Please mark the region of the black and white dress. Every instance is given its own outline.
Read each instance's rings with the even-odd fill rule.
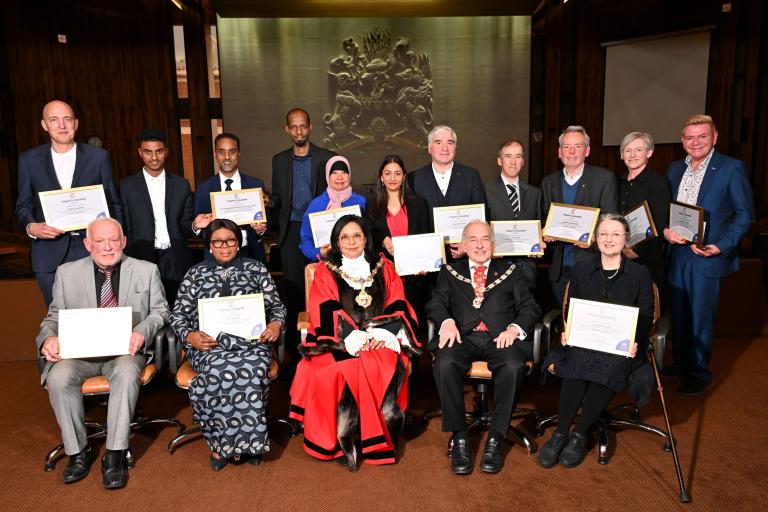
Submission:
[[[265,413],[270,380],[268,375],[271,355],[271,345],[223,333],[206,333],[217,337],[218,345],[206,352],[196,350],[187,343],[189,333],[199,330],[197,299],[263,293],[267,322],[279,321],[285,326],[286,310],[279,297],[273,279],[263,264],[255,260],[238,258],[228,265],[220,265],[213,261],[205,261],[194,266],[189,270],[180,286],[176,303],[171,318],[171,327],[179,339],[183,341],[190,364],[198,374],[192,381],[188,390],[195,420],[199,425],[212,451],[226,458],[242,454],[260,454],[270,450]]]

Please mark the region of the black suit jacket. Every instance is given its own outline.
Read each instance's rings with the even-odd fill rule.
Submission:
[[[540,308],[530,293],[524,278],[517,268],[502,282],[486,292],[480,309],[473,308],[472,302],[475,297],[471,284],[461,281],[452,275],[445,264],[439,273],[436,286],[429,301],[426,306],[428,318],[433,321],[437,332],[445,319],[454,319],[461,335],[468,334],[482,321],[487,325],[490,334],[494,339],[512,323],[519,325],[527,335],[526,340],[519,343],[528,356],[532,357],[532,343],[533,329],[540,316]],[[506,272],[510,266],[499,260],[491,260],[486,281],[486,287],[490,285]],[[471,280],[469,260],[465,259],[449,265],[459,274]],[[437,347],[437,334],[430,344],[430,351]]]
[[[120,195],[124,208],[124,229],[127,239],[126,254],[135,258],[156,263],[154,243],[155,233],[155,221],[150,197],[143,170],[126,177],[120,182]],[[194,263],[185,238],[193,237],[192,224],[194,220],[192,193],[187,180],[165,170],[165,211],[167,228],[170,237],[171,249],[180,271],[184,274]]]
[[[518,178],[519,197],[520,207],[519,213],[513,210],[508,198],[508,190],[501,177],[497,177],[485,183],[485,191],[487,199],[488,208],[490,212],[490,220],[498,221],[517,220],[538,220],[542,218],[541,209],[541,194],[539,189],[529,184]]]
[[[435,180],[431,163],[430,163],[408,174],[408,182],[411,189],[418,195],[425,199],[430,209],[429,215],[430,219],[430,230],[433,224],[432,208],[438,207],[486,203],[486,198],[484,188],[479,173],[476,169],[454,162],[448,188],[444,197]]]
[[[50,144],[44,144],[20,154],[18,168],[18,196],[15,211],[19,223],[23,228],[32,223],[45,221],[38,194],[40,192],[61,189],[52,160]],[[102,184],[111,217],[123,223],[122,208],[113,180],[111,163],[107,152],[93,145],[76,143],[76,163],[71,188]],[[66,256],[69,245],[69,238],[64,235],[53,240],[38,239],[33,240],[31,253],[32,267],[34,272],[53,272]]]
[[[618,198],[616,178],[614,173],[606,169],[585,164],[584,171],[580,180],[575,200],[573,204],[600,208],[600,213],[618,213]],[[541,185],[542,211],[542,228],[546,220],[551,202],[564,203],[562,190],[564,179],[562,169],[543,177]],[[552,257],[552,263],[549,270],[550,281],[557,281],[562,273],[563,251],[564,244],[560,242],[548,244],[548,252],[551,247]],[[574,247],[576,262],[587,259],[590,251]]]
[[[408,217],[408,235],[421,234],[430,232],[430,210],[425,200],[413,193],[406,193],[405,198],[405,205]],[[386,208],[381,212],[371,206],[370,201],[366,213],[371,226],[371,233],[373,240],[375,250],[391,256],[381,244],[386,237],[391,236],[386,218]]]
[[[272,165],[272,219],[278,219],[278,232],[277,243],[281,247],[287,233],[287,228],[290,218],[293,184],[292,160],[293,149],[292,147],[273,156]],[[327,187],[325,176],[325,167],[328,160],[337,154],[329,150],[315,145],[310,142],[312,157],[312,165],[311,186],[312,198],[319,196]]]

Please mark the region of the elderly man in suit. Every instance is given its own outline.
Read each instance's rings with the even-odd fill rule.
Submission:
[[[43,109],[41,124],[50,137],[50,142],[22,153],[19,158],[18,169],[18,195],[15,211],[19,224],[25,227],[27,234],[33,238],[31,256],[33,270],[46,305],[50,305],[52,298],[51,292],[56,269],[62,263],[79,259],[87,255],[83,245],[84,230],[65,232],[46,223],[38,194],[39,192],[102,184],[111,216],[122,221],[122,208],[113,182],[112,167],[107,152],[93,145],[76,143],[74,138],[79,123],[71,106],[57,99],[46,104]]]
[[[450,127],[445,125],[437,125],[427,135],[428,145],[428,151],[432,162],[410,173],[408,177],[410,188],[418,195],[425,199],[430,208],[468,204],[485,204],[486,200],[484,188],[478,170],[455,162],[457,142],[456,132]],[[452,258],[458,258],[464,255],[461,248],[461,244],[450,244],[450,251]],[[433,218],[430,211],[431,223]]]
[[[94,448],[88,443],[81,389],[82,382],[89,377],[103,375],[108,379],[111,390],[108,405],[106,452],[102,459],[103,486],[109,490],[124,487],[127,480],[127,466],[125,451],[128,447],[131,423],[139,391],[141,370],[152,356],[152,343],[155,335],[168,320],[169,314],[158,269],[154,264],[123,256],[126,241],[119,223],[115,219],[103,218],[90,222],[84,245],[90,256],[61,265],[56,272],[53,290],[53,300],[36,339],[38,351],[47,361],[41,376],[41,384],[47,384],[50,401],[60,427],[64,445],[69,461],[63,472],[64,483],[72,483],[85,478],[96,455]],[[128,355],[93,359],[61,359],[58,331],[60,310],[97,307],[132,307],[133,323]]]
[[[469,222],[463,230],[461,246],[469,259],[444,266],[441,270],[431,299],[426,306],[428,318],[438,327],[438,334],[430,343],[429,349],[434,351],[434,374],[443,409],[443,431],[452,433],[449,445],[453,473],[468,474],[472,472],[472,450],[466,431],[463,385],[464,376],[474,361],[485,360],[493,375],[494,387],[494,400],[491,426],[480,462],[480,470],[495,474],[503,466],[502,443],[508,431],[510,420],[526,374],[526,361],[532,358],[532,343],[528,338],[540,314],[540,309],[530,293],[523,277],[514,265],[509,265],[500,260],[492,260],[494,245],[493,233],[486,222],[475,220]]]
[[[718,306],[721,281],[725,276],[739,269],[739,247],[741,238],[746,234],[755,217],[753,196],[744,163],[720,153],[714,149],[718,136],[714,121],[708,115],[693,115],[683,123],[681,140],[688,157],[670,164],[667,175],[674,198],[678,201],[703,208],[706,227],[703,238],[698,244],[691,244],[670,228],[664,229],[664,236],[670,244],[669,261],[669,279],[675,365],[664,369],[666,375],[680,374],[683,380],[677,391],[685,396],[703,392],[710,383],[711,374],[708,366],[711,354],[714,320]]]
[[[558,155],[563,165],[562,169],[544,177],[541,184],[542,202],[542,221],[546,220],[551,203],[555,202],[600,208],[600,213],[617,213],[618,199],[616,176],[611,171],[585,163],[585,159],[590,155],[590,139],[583,126],[568,126],[558,138],[559,144]],[[559,242],[545,236],[545,241],[552,250],[552,262],[549,269],[549,275],[556,304],[562,304],[566,285],[569,280],[571,267],[577,262],[588,257],[588,247],[585,242],[574,244]]]
[[[191,189],[186,179],[166,171],[165,164],[168,154],[166,134],[157,129],[147,128],[138,135],[138,154],[144,165],[141,171],[120,181],[120,195],[124,210],[124,230],[127,240],[126,255],[158,264],[169,306],[173,307],[179,285],[187,271],[194,262],[186,240],[210,222],[205,214],[201,214],[195,219],[193,215],[193,201]]]

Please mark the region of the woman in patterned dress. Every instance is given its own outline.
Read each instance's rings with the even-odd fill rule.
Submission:
[[[259,261],[239,257],[238,252],[242,242],[241,231],[235,223],[227,219],[216,219],[209,225],[204,238],[206,246],[210,249],[213,259],[199,263],[189,270],[179,288],[178,298],[171,316],[171,326],[184,345],[190,365],[198,374],[192,381],[188,390],[195,417],[211,450],[210,463],[213,471],[219,471],[235,458],[256,465],[260,463],[262,453],[270,451],[265,411],[270,381],[268,376],[271,354],[270,344],[278,339],[286,317],[286,310],[279,298],[275,285],[265,266]],[[267,326],[256,341],[224,333],[206,333],[199,330],[197,299],[241,295],[263,292]]]

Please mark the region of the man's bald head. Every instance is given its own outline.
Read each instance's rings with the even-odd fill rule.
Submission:
[[[50,136],[53,149],[58,152],[63,152],[71,148],[74,143],[74,139],[75,133],[78,127],[78,121],[71,106],[63,101],[57,100],[53,100],[45,105],[42,112],[41,124],[43,128]]]

